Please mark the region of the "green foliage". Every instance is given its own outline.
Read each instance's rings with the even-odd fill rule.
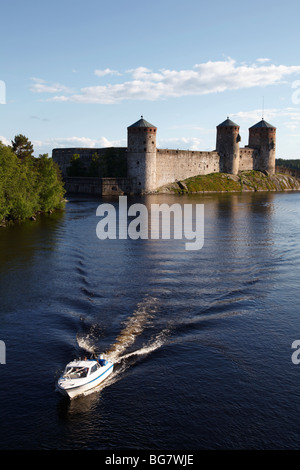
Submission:
[[[49,159],[47,154],[43,154],[45,155],[40,155],[40,158],[36,160],[37,173],[39,176],[39,198],[40,210],[45,212],[54,209],[62,208],[64,206],[63,199],[65,193],[64,188],[62,182],[60,171],[58,165],[51,159]]]
[[[79,154],[74,154],[70,161],[70,165],[67,170],[67,174],[71,177],[80,177],[84,176],[91,177],[127,177],[127,161],[125,153],[122,149],[111,148],[107,148],[104,153],[98,154],[96,151],[92,156],[89,167],[86,169],[81,159]]]
[[[100,156],[100,171],[102,177],[127,177],[127,161],[126,156],[122,150],[114,148],[108,148],[103,155]]]
[[[286,160],[281,158],[277,158],[279,159],[276,159],[276,166],[287,168],[291,169],[300,170],[300,159],[288,159]]]
[[[33,153],[34,151],[32,143],[28,140],[28,138],[21,134],[20,134],[16,136],[15,137],[14,141],[12,141],[12,149],[15,154],[20,158],[22,159],[27,158],[33,158]]]
[[[59,170],[55,163],[45,155],[41,156],[37,159],[34,158],[18,157],[11,147],[3,145],[0,141],[0,223],[12,220],[22,220],[27,219],[33,216],[38,212],[49,211],[53,209],[62,208],[63,204],[64,189]],[[28,153],[27,157],[31,157]]]
[[[184,182],[187,188],[188,192],[209,191],[240,191],[241,187],[238,181],[233,180],[229,175],[221,173],[214,173],[212,174],[195,176],[187,179]]]
[[[84,176],[86,175],[86,171],[83,163],[81,159],[80,158],[80,154],[74,154],[71,159],[70,161],[70,165],[67,170],[67,172],[68,176],[73,177],[77,177]]]
[[[96,151],[92,156],[91,161],[87,174],[87,176],[92,177],[100,177],[101,171],[101,163],[100,156],[99,156]]]

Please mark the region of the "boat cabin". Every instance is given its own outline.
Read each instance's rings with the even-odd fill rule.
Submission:
[[[89,361],[82,361],[78,362],[70,363],[66,366],[63,376],[66,377],[74,379],[75,378],[83,378],[94,373],[95,372],[101,367],[99,363],[95,361],[91,361],[91,362],[92,363],[88,364]]]

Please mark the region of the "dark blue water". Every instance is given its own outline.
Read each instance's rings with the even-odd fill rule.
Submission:
[[[205,246],[200,251],[185,251],[183,240],[99,240],[96,235],[96,208],[104,200],[79,197],[70,199],[65,212],[40,217],[37,221],[0,230],[0,338],[6,344],[6,364],[1,364],[0,400],[1,408],[0,449],[140,449],[163,450],[240,449],[299,449],[300,367],[291,362],[292,342],[300,337],[299,285],[300,261],[300,193],[261,194],[223,194],[190,196],[151,196],[128,202],[162,203],[205,203]],[[55,392],[55,383],[66,362],[93,349],[106,351],[116,362],[115,373],[98,391],[70,402]],[[104,199],[117,207],[118,200]]]

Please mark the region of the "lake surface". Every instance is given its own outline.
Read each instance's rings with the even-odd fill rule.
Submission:
[[[129,198],[127,202],[205,204],[205,240],[202,250],[186,251],[184,240],[99,240],[96,235],[97,218],[96,209],[100,203],[109,202],[118,207],[118,199],[70,198],[65,211],[41,217],[35,222],[30,222],[0,230],[0,339],[6,343],[6,364],[1,364],[0,402],[1,406],[0,449],[85,449],[100,450],[141,449],[148,450],[257,449],[298,449],[300,440],[300,366],[292,362],[292,342],[300,338],[300,193],[260,193],[256,194],[211,194],[192,196],[149,196],[139,199]],[[95,392],[70,402],[55,391],[55,383],[67,362],[94,349],[107,352],[116,362],[114,374]]]

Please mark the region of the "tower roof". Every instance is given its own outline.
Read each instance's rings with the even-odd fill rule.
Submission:
[[[267,122],[262,118],[263,119],[251,127],[250,128],[250,129],[261,128],[271,128],[276,129],[275,127]]]
[[[239,125],[235,123],[227,117],[227,119],[223,122],[216,127],[239,127]]]
[[[141,117],[142,118],[133,124],[129,126],[129,128],[136,127],[148,127],[155,128],[157,127],[153,125],[144,119],[142,115]]]

